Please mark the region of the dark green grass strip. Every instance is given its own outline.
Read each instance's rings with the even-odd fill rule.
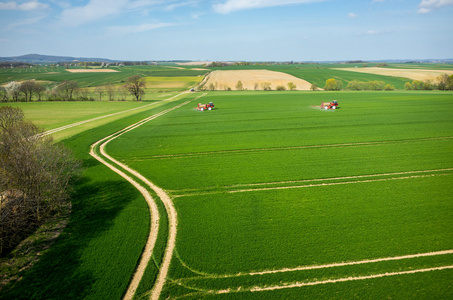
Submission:
[[[73,211],[68,225],[50,251],[30,270],[24,274],[24,278],[6,291],[0,298],[5,299],[117,299],[121,298],[134,271],[147,238],[149,227],[149,211],[141,194],[124,180],[89,156],[89,148],[92,143],[150,115],[165,109],[165,105],[87,131],[62,142],[71,148],[76,156],[83,161],[85,171],[77,182],[72,198]]]

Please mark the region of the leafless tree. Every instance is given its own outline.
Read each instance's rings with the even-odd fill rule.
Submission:
[[[68,197],[67,193],[71,178],[76,174],[80,166],[67,149],[54,144],[51,137],[40,135],[41,131],[32,123],[23,120],[24,115],[21,109],[3,105],[0,109],[0,255],[11,249],[33,229],[42,224],[45,219],[60,209],[62,204]]]
[[[20,84],[14,81],[10,82],[5,86],[5,87],[8,97],[12,99],[12,101],[17,102],[20,94],[20,89],[19,91]]]
[[[103,86],[99,86],[95,88],[95,92],[99,95],[99,101],[102,101],[102,96],[105,92],[105,90]]]
[[[34,91],[38,97],[38,101],[41,101],[42,100],[42,96],[46,90],[46,89],[43,84],[37,83],[36,83]]]
[[[108,84],[104,86],[106,92],[109,98],[109,101],[114,101],[114,97],[116,89],[115,88],[113,85],[114,84],[109,83]]]
[[[144,91],[145,83],[144,79],[142,78],[138,75],[135,75],[128,78],[125,83],[125,87],[130,94],[134,96],[137,101],[140,101],[142,96],[144,95]]]
[[[25,98],[25,101],[32,101],[32,97],[34,92],[35,92],[35,88],[36,84],[35,81],[31,80],[27,80],[27,81],[22,82],[19,87],[19,91],[24,94]]]
[[[65,100],[72,100],[74,92],[79,89],[79,87],[78,82],[65,80],[57,87],[57,90],[61,95],[64,101]]]
[[[0,101],[2,102],[6,102],[8,98],[7,97],[7,93],[6,89],[2,86],[0,86]]]

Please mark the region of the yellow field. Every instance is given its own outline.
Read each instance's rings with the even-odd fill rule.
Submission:
[[[275,90],[277,86],[281,85],[288,89],[287,84],[292,81],[296,86],[295,90],[310,90],[311,85],[312,84],[304,80],[285,73],[266,70],[228,70],[224,71],[214,71],[209,76],[205,87],[209,87],[211,83],[214,85],[216,90],[223,90],[229,88],[236,90],[237,81],[241,81],[244,89],[251,90],[256,90],[254,89],[263,90],[261,84],[265,82],[270,82],[272,90]]]
[[[195,85],[199,83],[204,78],[200,76],[175,77],[157,77],[149,76],[145,78],[146,88],[164,88],[168,89],[175,88],[187,88]]]
[[[414,80],[426,81],[429,80],[434,83],[438,81],[437,79],[440,75],[445,74],[452,75],[453,71],[443,70],[436,70],[414,69],[394,69],[386,68],[370,67],[368,68],[335,68],[338,70],[350,71],[364,73],[382,75],[388,76],[408,78]]]
[[[115,72],[119,72],[119,71],[112,69],[66,69],[66,71],[73,73],[102,73]]]

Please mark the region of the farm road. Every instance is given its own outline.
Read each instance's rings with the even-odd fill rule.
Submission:
[[[105,146],[110,142],[120,136],[142,125],[167,113],[183,106],[207,94],[202,94],[194,99],[186,101],[142,120],[98,141],[92,145],[90,152],[92,156],[128,181],[141,192],[148,204],[150,209],[151,221],[151,227],[147,242],[139,264],[126,292],[124,299],[132,299],[148,264],[151,258],[157,237],[160,219],[156,203],[144,186],[138,183],[130,176],[124,172],[127,172],[141,181],[146,186],[152,189],[159,197],[164,205],[168,215],[169,229],[168,238],[163,261],[157,279],[151,292],[151,299],[158,299],[165,283],[174,249],[175,245],[177,229],[177,213],[169,196],[160,188],[155,185],[139,173],[118,161],[106,153]],[[175,96],[163,101],[167,101],[173,99],[181,94]]]
[[[41,134],[43,136],[49,135],[63,130],[82,125],[91,122],[106,118],[133,111],[149,107],[163,102],[170,101],[177,97],[182,95],[188,93],[188,91],[185,91],[169,98],[161,101],[134,108],[118,112],[105,115],[104,115],[90,119],[77,122],[56,128],[46,131]]]

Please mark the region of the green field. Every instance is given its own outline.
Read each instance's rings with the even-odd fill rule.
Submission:
[[[33,79],[48,82],[60,82],[64,80],[73,80],[78,82],[80,87],[94,87],[104,85],[108,83],[116,85],[122,84],[129,77],[136,75],[143,77],[149,76],[164,77],[194,77],[206,74],[207,71],[197,70],[175,69],[162,66],[146,65],[148,66],[137,66],[115,67],[110,68],[119,72],[103,73],[72,73],[68,71],[63,67],[34,66],[33,68],[0,69],[0,84],[2,85],[12,81],[21,81]]]
[[[452,254],[343,267],[252,276],[249,272],[282,269],[407,255],[452,249],[453,234],[447,229],[453,225],[451,196],[453,163],[450,153],[453,148],[452,125],[453,102],[450,93],[428,92],[358,92],[322,93],[313,92],[282,93],[211,93],[203,100],[215,102],[217,110],[201,113],[186,107],[177,110],[118,138],[106,150],[172,194],[179,216],[177,254],[172,263],[171,277],[173,284],[168,285],[164,295],[172,297],[186,295],[196,297],[230,289],[231,293],[241,287],[242,291],[229,295],[247,299],[250,288],[386,273],[445,266],[453,262]],[[435,275],[426,279],[426,273],[396,276],[406,288],[398,297],[406,298],[414,292],[409,288],[424,278],[424,290],[444,297],[450,293]],[[340,102],[340,110],[324,111],[311,106],[333,98]],[[302,292],[300,287],[271,292],[277,297],[296,297]],[[379,298],[391,296],[396,287],[372,292]],[[331,288],[342,293],[345,286],[355,283],[331,284]],[[310,298],[316,295],[318,287],[305,287]],[[357,288],[357,297],[366,298],[369,291]],[[133,143],[135,151],[124,151]],[[368,279],[372,283],[386,280]]]
[[[1,299],[57,299],[61,298],[118,299],[123,296],[140,257],[150,225],[149,210],[139,192],[87,153],[93,143],[134,123],[188,100],[192,102],[157,118],[117,138],[105,147],[111,156],[139,172],[170,195],[178,213],[177,237],[168,278],[160,298],[206,299],[292,299],[347,298],[446,299],[452,297],[452,270],[443,268],[453,266],[453,205],[451,198],[453,167],[453,97],[451,92],[429,91],[325,92],[270,92],[258,91],[210,92],[199,100],[194,100],[201,93],[188,93],[168,101],[162,101],[199,83],[206,71],[177,69],[164,65],[124,67],[117,73],[70,74],[61,67],[1,70],[0,81],[35,79],[47,81],[77,80],[81,86],[90,88],[108,83],[121,84],[127,77],[138,74],[147,78],[146,94],[142,102],[115,101],[0,103],[21,107],[28,119],[47,130],[87,120],[91,121],[53,134],[55,140],[68,146],[83,163],[85,170],[76,184],[72,198],[73,212],[68,226],[50,251],[7,293],[0,295]],[[380,80],[402,89],[407,79],[331,69],[352,66],[331,64],[235,66],[220,69],[267,69],[288,73],[323,87],[327,78],[336,78],[344,82]],[[147,299],[162,263],[169,226],[163,203],[157,202],[161,219],[155,251],[134,299]],[[200,102],[214,101],[216,107],[211,111],[200,112],[192,109]],[[326,111],[319,108],[321,101],[339,100],[339,109]],[[427,65],[408,65],[419,68],[435,68]],[[160,199],[149,188],[153,198]],[[420,257],[413,255],[431,253]]]

